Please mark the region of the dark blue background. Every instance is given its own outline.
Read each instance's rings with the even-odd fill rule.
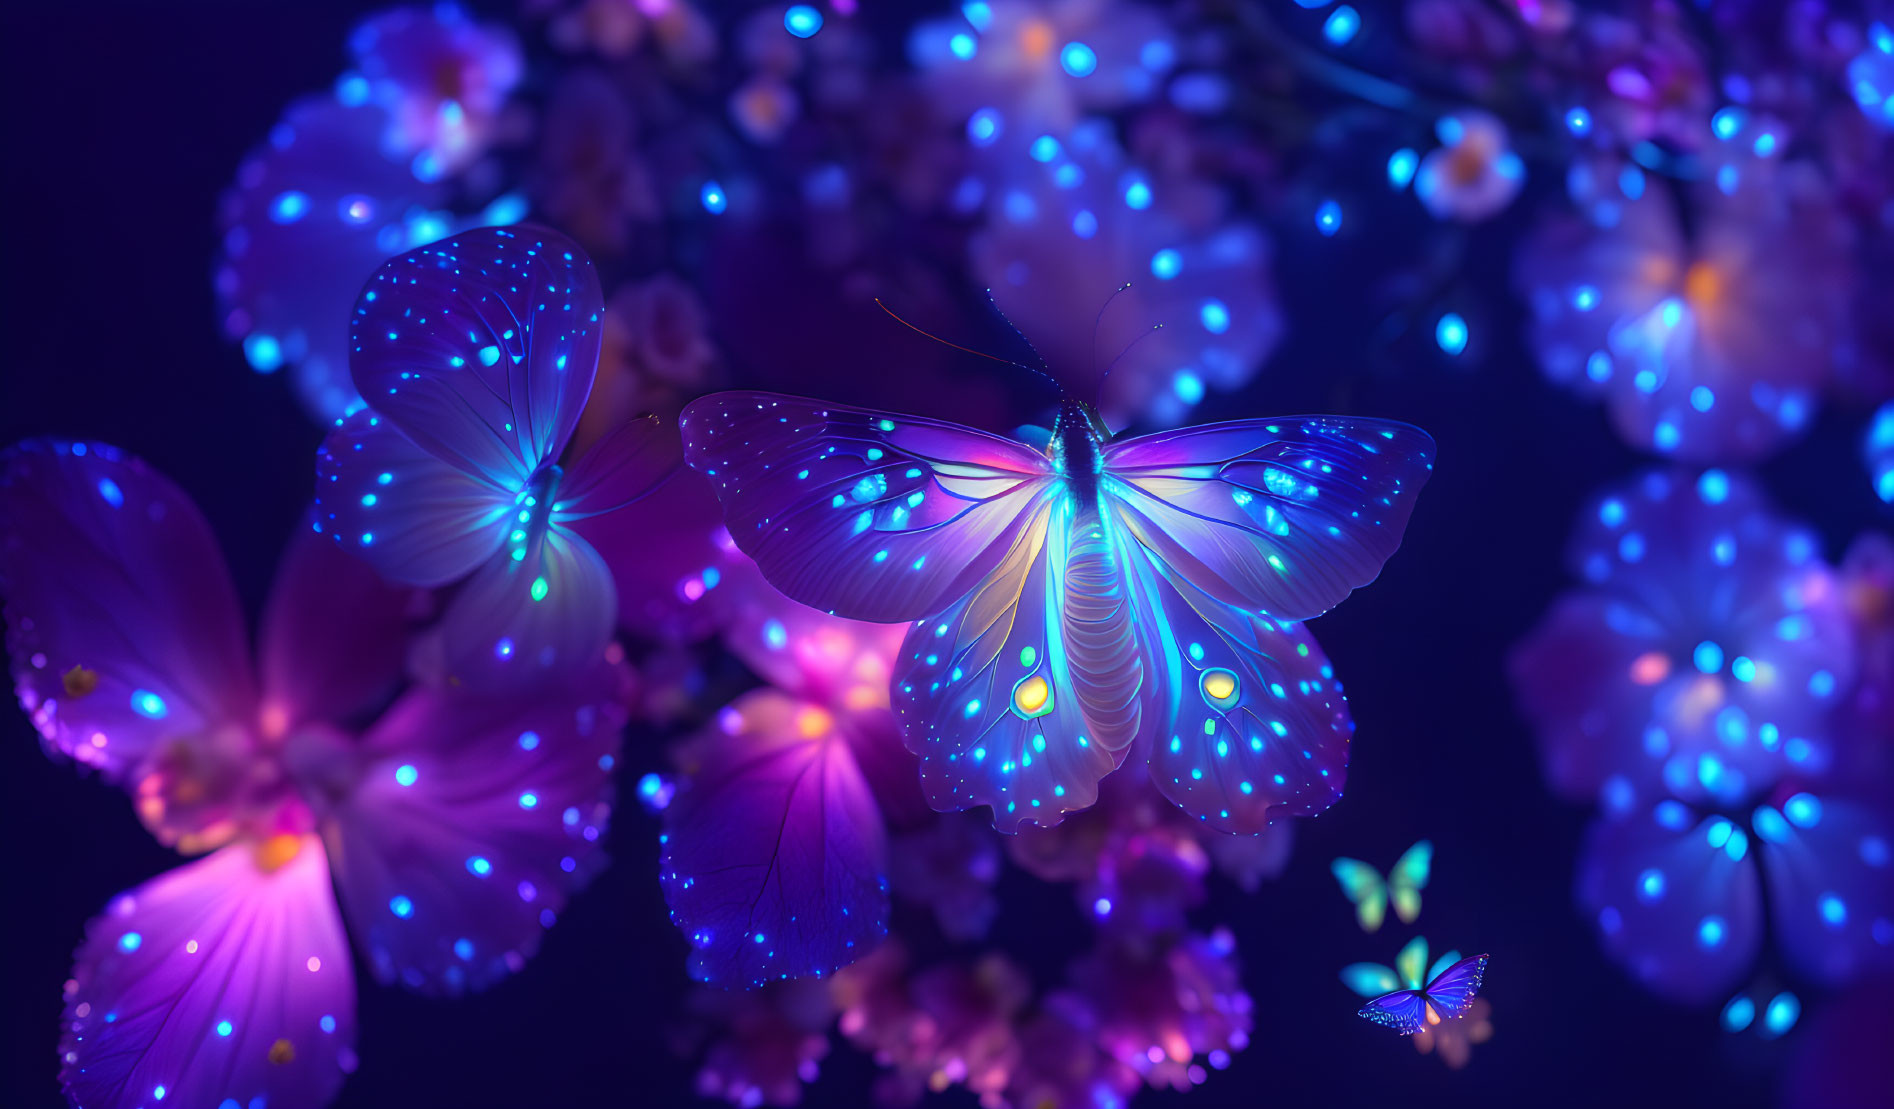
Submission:
[[[1485,306],[1474,320],[1478,367],[1450,362],[1421,337],[1387,338],[1355,292],[1421,244],[1412,216],[1374,233],[1319,239],[1307,219],[1274,220],[1290,337],[1245,394],[1206,405],[1205,418],[1328,409],[1406,418],[1439,438],[1439,464],[1402,549],[1379,581],[1314,626],[1348,688],[1359,726],[1345,802],[1302,826],[1289,873],[1251,899],[1222,888],[1206,914],[1235,928],[1256,1013],[1255,1043],[1186,1106],[1411,1105],[1771,1104],[1784,1045],[1723,1036],[1713,1015],[1656,1002],[1605,961],[1569,898],[1572,859],[1587,814],[1549,799],[1504,677],[1503,656],[1567,582],[1558,556],[1574,511],[1588,492],[1642,464],[1609,433],[1601,413],[1544,384],[1521,344],[1506,281],[1511,247],[1533,208],[1529,198],[1475,238],[1455,278]],[[292,95],[327,87],[342,66],[345,32],[370,5],[359,2],[55,2],[5,5],[0,222],[0,443],[39,433],[109,440],[144,456],[194,495],[218,533],[253,612],[310,488],[316,434],[279,381],[254,375],[218,333],[209,277],[217,196]],[[445,1004],[365,985],[361,1003],[361,1065],[338,1106],[505,1107],[684,1103],[693,1069],[665,1046],[683,984],[681,942],[667,923],[655,876],[653,824],[628,807],[613,834],[614,868],[562,918],[529,971],[481,997]],[[5,1106],[57,1106],[54,1054],[61,985],[84,923],[113,894],[176,864],[139,826],[122,794],[46,760],[22,715],[0,712],[0,1092]],[[1421,922],[1434,944],[1493,953],[1487,984],[1497,1035],[1457,1074],[1361,1019],[1335,972],[1352,960],[1391,961],[1404,930],[1360,934],[1326,867],[1340,853],[1384,864],[1422,835],[1439,851]],[[1819,525],[1833,555],[1876,509],[1853,449],[1859,417],[1831,415],[1764,475],[1786,507]],[[1067,895],[1009,875],[996,937],[1052,984],[1083,931]],[[869,1064],[838,1046],[807,1103],[863,1105]],[[859,344],[897,361],[913,338],[889,323]],[[655,738],[633,730],[622,765],[634,774],[656,763]],[[791,319],[716,319],[717,334],[755,327],[795,342]],[[1383,196],[1365,159],[1357,192]]]

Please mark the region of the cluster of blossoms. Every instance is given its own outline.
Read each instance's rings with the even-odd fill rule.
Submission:
[[[1713,470],[1652,472],[1598,498],[1581,518],[1569,564],[1584,583],[1562,597],[1513,655],[1513,675],[1523,708],[1537,728],[1547,781],[1559,796],[1600,806],[1579,858],[1577,894],[1609,953],[1654,993],[1686,1004],[1724,1001],[1723,1025],[1736,1032],[1756,1021],[1772,1037],[1794,1026],[1802,1004],[1788,983],[1834,988],[1894,967],[1894,882],[1888,881],[1894,830],[1886,655],[1890,546],[1876,533],[1859,539],[1839,569],[1824,560],[1816,536],[1779,515],[1751,479]]]

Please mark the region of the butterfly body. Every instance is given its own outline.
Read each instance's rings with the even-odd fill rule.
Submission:
[[[1352,722],[1332,670],[1300,621],[1318,615],[1374,576],[1393,549],[1431,464],[1432,441],[1420,430],[1387,421],[1313,417],[1245,421],[1116,439],[1086,403],[1065,399],[1044,449],[955,425],[772,394],[734,392],[698,399],[681,416],[687,462],[715,481],[733,540],[788,597],[843,618],[912,623],[893,674],[892,701],[931,804],[944,811],[990,804],[999,829],[1051,824],[1096,800],[1098,781],[1131,757],[1143,758],[1165,796],[1214,828],[1254,834],[1278,815],[1318,813],[1340,795]]]

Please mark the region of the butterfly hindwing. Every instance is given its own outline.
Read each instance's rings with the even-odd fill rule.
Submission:
[[[1398,546],[1416,497],[1432,470],[1433,441],[1424,431],[1392,421],[1320,415],[1232,422],[1164,432],[1110,444],[1105,450],[1106,485],[1123,503],[1126,522],[1158,560],[1205,593],[1225,603],[1283,620],[1304,620],[1320,614],[1375,577]]]
[[[1412,1035],[1425,1027],[1426,1002],[1419,990],[1400,990],[1374,999],[1358,1011],[1358,1015],[1385,1026],[1392,1027],[1403,1035]]]
[[[989,804],[1001,830],[1015,830],[1023,823],[1056,824],[1062,813],[1087,807],[1097,799],[1097,781],[1117,766],[1138,726],[1142,674],[1130,636],[1130,614],[1101,602],[1114,589],[1085,583],[1089,575],[1111,575],[1098,553],[1074,524],[1072,506],[1064,500],[1041,507],[988,577],[947,611],[916,623],[903,643],[894,679],[893,702],[911,749],[921,757],[922,785],[933,807],[945,811]],[[1089,570],[1073,569],[1074,554]]]
[[[1426,998],[1439,1012],[1443,1018],[1459,1017],[1465,1013],[1480,987],[1489,956],[1482,954],[1459,960],[1428,982],[1425,991]]]
[[[1053,481],[1047,457],[1022,444],[951,424],[766,393],[724,392],[691,403],[680,418],[686,461],[716,484],[731,536],[773,585],[797,601],[841,617],[882,622],[905,622],[943,611],[970,592],[1005,556]]]
[[[1158,789],[1189,814],[1222,831],[1254,835],[1278,816],[1319,814],[1341,796],[1353,723],[1325,655],[1302,625],[1278,623],[1226,605],[1141,554],[1132,558],[1134,587],[1145,611],[1139,623],[1159,702],[1150,732],[1149,767]]]
[[[1387,886],[1390,899],[1400,920],[1404,923],[1412,923],[1418,916],[1421,906],[1420,892],[1428,883],[1433,849],[1430,841],[1422,840],[1410,847],[1398,860],[1387,876]]]
[[[1341,857],[1331,862],[1331,870],[1346,896],[1355,904],[1358,923],[1363,931],[1371,933],[1378,930],[1384,922],[1388,905],[1388,891],[1381,875],[1371,865],[1356,859]]]

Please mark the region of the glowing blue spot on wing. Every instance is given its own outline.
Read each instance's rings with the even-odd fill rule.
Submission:
[[[165,718],[168,714],[168,706],[160,695],[141,689],[133,691],[130,700],[131,709],[139,715],[154,720]]]
[[[1153,254],[1150,261],[1150,269],[1152,274],[1161,280],[1168,280],[1177,276],[1182,267],[1182,259],[1178,251],[1172,248],[1162,248]]]
[[[478,357],[482,364],[489,367],[494,366],[499,360],[501,352],[497,345],[488,345],[481,348],[478,352]]]
[[[1391,187],[1397,190],[1403,189],[1413,180],[1419,164],[1418,154],[1412,148],[1401,148],[1391,155],[1386,168],[1387,178]]]
[[[999,112],[991,108],[983,108],[974,112],[969,118],[967,125],[967,136],[974,145],[982,147],[991,145],[1002,134],[1003,120]]]
[[[399,918],[406,919],[412,916],[413,906],[412,900],[404,895],[397,895],[390,899],[389,905],[391,912]]]
[[[476,855],[469,857],[466,861],[465,866],[469,873],[479,877],[486,877],[492,873],[492,865],[489,860],[482,856]]]
[[[307,194],[294,190],[279,193],[273,200],[270,206],[269,215],[272,221],[279,224],[289,224],[300,220],[309,211],[310,203]]]
[[[1751,1024],[1755,1016],[1755,1004],[1748,996],[1740,994],[1730,1000],[1721,1012],[1720,1023],[1727,1032],[1734,1033],[1742,1031]]]
[[[137,951],[142,943],[142,935],[135,931],[125,933],[119,938],[118,945],[122,951],[129,953]]]
[[[1766,1007],[1764,1019],[1764,1031],[1771,1036],[1780,1036],[1791,1030],[1799,1018],[1801,1004],[1794,994],[1784,991],[1775,996]]]
[[[411,787],[418,779],[418,769],[411,764],[403,764],[397,768],[394,774],[395,780],[400,787]]]

